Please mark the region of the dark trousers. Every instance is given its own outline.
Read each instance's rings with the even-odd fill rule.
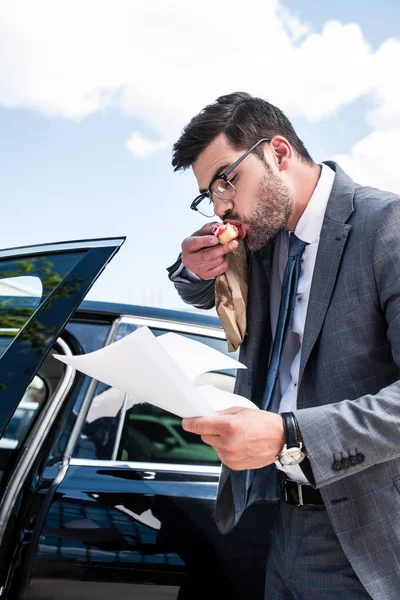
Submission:
[[[266,572],[265,600],[371,600],[371,596],[364,589],[341,548],[324,507],[300,507],[289,505],[283,499],[280,503],[279,515],[271,534],[271,543]]]

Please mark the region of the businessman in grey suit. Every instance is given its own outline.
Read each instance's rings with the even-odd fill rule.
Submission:
[[[217,451],[222,463],[215,513],[218,526],[223,533],[229,532],[252,502],[279,503],[279,515],[270,534],[270,550],[267,563],[265,599],[324,600],[352,599],[399,600],[400,588],[400,198],[394,194],[355,184],[335,162],[315,163],[284,113],[270,103],[241,92],[220,97],[191,120],[174,146],[173,161],[174,170],[192,168],[201,190],[191,207],[208,217],[214,215],[239,227],[240,239],[221,246],[212,234],[210,221],[183,241],[181,254],[168,271],[183,301],[202,309],[214,307],[214,279],[228,268],[230,253],[243,243],[247,253],[249,277],[246,332],[238,357],[248,368],[237,372],[235,392],[251,399],[263,410],[236,407],[210,417],[183,420],[183,428],[198,434]],[[289,262],[298,261],[297,278],[289,293],[285,280]],[[282,305],[290,293],[288,327],[282,324]],[[278,363],[274,343],[285,326]],[[270,374],[275,368],[276,375],[271,389]]]

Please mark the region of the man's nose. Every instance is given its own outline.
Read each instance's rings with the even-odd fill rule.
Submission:
[[[233,206],[233,202],[230,200],[225,200],[221,198],[220,198],[214,194],[213,198],[214,208],[215,215],[221,219],[222,220],[224,220],[225,215],[231,211]]]

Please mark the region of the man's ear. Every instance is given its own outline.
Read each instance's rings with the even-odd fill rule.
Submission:
[[[270,142],[270,146],[277,168],[281,171],[286,170],[289,166],[290,160],[292,159],[293,153],[292,148],[290,144],[287,139],[282,136],[274,136]]]

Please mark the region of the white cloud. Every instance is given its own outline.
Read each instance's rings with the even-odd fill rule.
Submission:
[[[334,158],[340,165],[354,180],[363,185],[371,185],[379,188],[388,190],[394,193],[400,194],[400,175],[398,153],[400,134],[400,127],[389,130],[381,130],[373,132],[354,145],[350,154],[343,154],[334,156]]]
[[[0,38],[3,44],[0,59],[0,105],[11,107],[29,107],[44,114],[77,120],[110,107],[118,107],[123,113],[139,119],[162,140],[173,141],[191,116],[220,94],[242,89],[263,97],[284,109],[286,113],[316,122],[335,114],[339,108],[370,93],[374,105],[366,116],[375,132],[357,144],[348,155],[339,158],[362,179],[367,175],[386,186],[394,185],[398,190],[397,167],[394,163],[400,125],[400,82],[394,65],[400,64],[400,40],[387,40],[375,51],[369,45],[358,24],[329,21],[318,32],[296,17],[278,0],[223,0],[203,0],[194,4],[183,0],[69,0],[14,0],[0,3]],[[142,157],[166,147],[165,141],[155,143],[135,133],[126,144],[135,157]],[[390,147],[393,158],[387,157]]]
[[[146,138],[139,132],[134,132],[127,141],[126,146],[127,148],[133,155],[136,158],[142,159],[155,152],[161,151],[166,149],[170,146],[166,141],[154,142]]]
[[[336,113],[341,106],[349,104],[358,98],[373,91],[374,83],[370,76],[370,66],[373,56],[370,48],[357,24],[344,25],[339,22],[331,21],[326,23],[319,34],[314,33],[305,38],[302,44],[297,48],[288,53],[286,67],[290,73],[288,85],[284,91],[289,99],[285,103],[291,113],[297,114],[315,122]],[[280,104],[284,102],[283,95]]]
[[[205,0],[195,4],[181,0],[92,0],[64,2],[60,0],[15,0],[0,4],[0,36],[2,43],[0,62],[0,105],[30,107],[46,114],[78,119],[116,104],[126,113],[142,119],[162,136],[175,136],[193,114],[220,94],[240,89],[261,95],[293,114],[317,121],[334,113],[342,106],[370,92],[375,92],[377,108],[370,118],[381,121],[394,111],[395,102],[391,100],[394,86],[388,65],[399,53],[398,42],[386,43],[374,53],[365,39],[358,25],[329,22],[317,33],[287,10],[278,0],[247,0],[245,7],[240,0]]]
[[[400,63],[400,39],[396,40],[392,39],[384,42],[377,51],[373,61],[372,70],[372,77],[375,82],[375,87],[374,91],[376,103],[376,107],[369,112],[369,120],[373,127],[378,128],[387,129],[393,127],[400,127],[400,80],[398,74],[398,66]]]
[[[298,42],[307,35],[311,32],[311,27],[309,24],[302,21],[300,19],[284,6],[280,5],[277,10],[277,13],[281,20],[284,27],[288,33],[290,37],[292,43]]]

